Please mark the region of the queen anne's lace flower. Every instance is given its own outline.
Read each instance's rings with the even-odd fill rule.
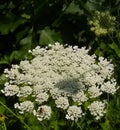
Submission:
[[[15,108],[19,109],[20,113],[29,112],[33,112],[34,110],[34,115],[41,121],[45,119],[49,119],[52,111],[52,107],[57,107],[57,111],[60,108],[66,115],[66,119],[76,121],[83,116],[83,111],[89,109],[91,114],[97,119],[98,119],[104,115],[103,109],[105,109],[105,103],[103,106],[101,102],[97,102],[98,97],[103,95],[104,100],[104,93],[113,94],[117,91],[117,85],[116,81],[113,77],[114,67],[108,60],[102,57],[98,58],[94,55],[88,55],[89,50],[88,50],[83,47],[81,49],[76,46],[75,47],[69,46],[65,47],[56,42],[55,45],[51,45],[46,48],[41,48],[38,46],[30,52],[34,58],[31,60],[25,60],[20,62],[20,65],[12,65],[12,69],[5,69],[4,73],[8,79],[3,90],[0,90],[7,96],[16,96],[20,99],[20,103],[15,104]],[[50,103],[51,107],[45,105]],[[95,102],[92,101],[91,98],[94,98]],[[88,108],[87,104],[88,104],[91,103]],[[70,106],[75,105],[77,106]]]

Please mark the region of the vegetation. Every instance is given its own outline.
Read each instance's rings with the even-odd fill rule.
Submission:
[[[95,53],[98,57],[102,56],[112,61],[115,66],[115,73],[114,75],[117,81],[118,85],[120,85],[120,79],[119,81],[120,73],[120,15],[120,7],[119,0],[43,0],[5,0],[1,0],[0,3],[0,89],[3,89],[6,79],[3,73],[5,68],[11,68],[11,65],[18,63],[26,58],[31,59],[31,57],[28,53],[28,50],[32,50],[34,48],[38,45],[42,47],[48,46],[48,44],[54,44],[56,41],[65,44],[81,47],[85,46],[86,48],[90,48],[89,54],[93,54]],[[43,128],[48,130],[46,126],[49,122],[49,130],[55,130],[67,129],[67,127],[72,122],[67,122],[67,126],[63,120],[60,121],[54,120],[51,122],[46,121],[43,123],[37,122],[35,116],[26,114],[24,117],[20,114],[14,109],[13,105],[18,99],[14,97],[5,97],[0,91],[0,129],[3,130],[9,129],[8,130],[16,129],[21,130],[39,130]],[[87,118],[82,120],[80,126],[71,126],[71,130],[75,129],[86,130],[117,130],[120,126],[120,94],[119,90],[114,96],[109,96],[109,100],[108,111],[105,118],[98,122],[91,120],[87,121]]]

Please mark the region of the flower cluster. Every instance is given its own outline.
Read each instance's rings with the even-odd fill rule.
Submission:
[[[91,26],[91,31],[93,31],[97,37],[98,36],[105,35],[113,32],[114,30],[115,32],[115,24],[116,18],[113,16],[111,16],[109,11],[102,12],[96,11],[92,20],[89,21],[89,25]]]
[[[97,120],[101,118],[99,117],[101,117],[106,113],[105,106],[105,102],[97,101],[92,102],[94,103],[90,103],[92,104],[88,107],[91,113],[91,115],[95,116],[96,121]]]
[[[74,106],[70,106],[67,111],[66,118],[67,119],[73,120],[74,121],[75,120],[76,121],[85,114],[83,113],[81,107],[79,107],[72,105]]]
[[[22,114],[24,114],[24,112],[27,112],[32,113],[33,109],[34,109],[34,105],[33,102],[29,101],[25,101],[19,104],[19,103],[14,104],[14,107],[19,109],[21,111],[18,111]]]
[[[40,121],[47,119],[50,119],[53,105],[58,112],[59,110],[65,114],[65,119],[77,121],[86,114],[87,109],[91,114],[97,120],[104,116],[106,109],[106,103],[99,99],[107,100],[103,98],[105,97],[99,98],[105,94],[111,94],[111,95],[115,93],[117,89],[117,85],[116,81],[113,76],[114,66],[108,60],[101,57],[98,58],[94,55],[88,55],[88,50],[83,47],[81,49],[76,46],[75,47],[69,46],[65,47],[56,42],[55,45],[51,45],[46,48],[40,48],[38,45],[35,49],[28,51],[32,54],[33,58],[32,60],[27,60],[21,61],[19,65],[12,65],[12,69],[5,69],[4,72],[8,80],[5,84],[5,88],[0,91],[6,96],[17,96],[19,100],[18,103],[15,103],[14,107],[19,110],[19,112],[23,114],[26,112],[33,113],[37,118]],[[83,104],[90,104],[87,106]],[[53,101],[51,104],[51,99]]]

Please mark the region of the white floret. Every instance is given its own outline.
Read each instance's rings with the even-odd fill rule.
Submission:
[[[88,107],[91,114],[92,115],[94,116],[96,120],[101,119],[99,118],[103,117],[106,112],[105,108],[106,106],[105,102],[99,101],[95,101],[91,103],[89,107]]]
[[[66,97],[60,97],[56,99],[55,102],[57,108],[60,108],[64,110],[68,108],[69,104],[68,98]]]
[[[70,106],[67,111],[66,118],[66,119],[74,121],[78,121],[78,119],[82,117],[84,114],[82,111],[81,107],[74,106]]]
[[[32,113],[34,108],[34,103],[30,101],[25,101],[21,103],[18,103],[14,104],[14,108],[21,110],[19,112],[19,113],[24,114],[25,112]]]

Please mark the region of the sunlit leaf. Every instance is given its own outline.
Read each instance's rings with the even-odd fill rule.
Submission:
[[[73,14],[78,13],[80,15],[84,13],[83,10],[80,9],[78,4],[76,4],[73,0],[69,5],[65,11],[66,13],[70,13]]]
[[[61,42],[62,40],[61,41],[61,36],[59,32],[54,32],[56,31],[49,29],[47,26],[45,29],[40,32],[40,37],[39,44],[42,45],[46,45],[55,43],[57,41]]]

